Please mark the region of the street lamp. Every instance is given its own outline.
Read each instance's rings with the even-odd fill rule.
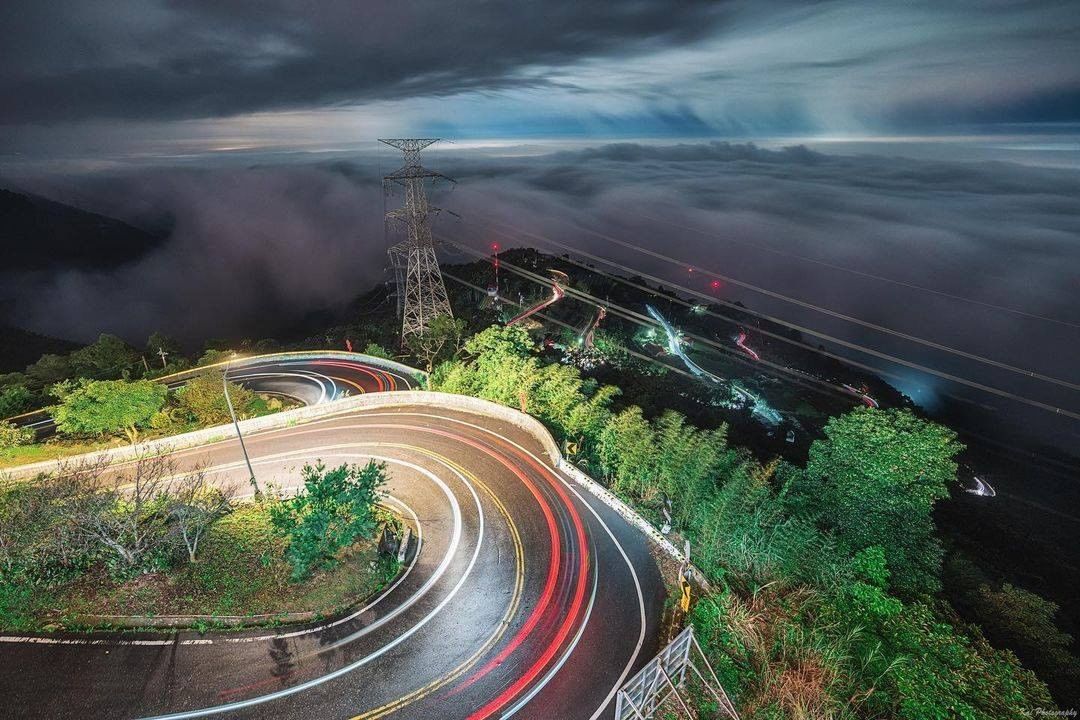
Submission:
[[[223,375],[223,391],[227,404],[239,441],[249,473],[249,481],[253,488],[256,495],[261,495],[255,476],[246,448],[234,409],[231,400],[228,389],[228,382],[227,378],[233,360],[236,356],[236,353],[232,353],[227,363],[225,371]]]

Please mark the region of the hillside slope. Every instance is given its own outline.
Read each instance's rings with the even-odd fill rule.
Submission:
[[[103,269],[115,267],[138,258],[161,243],[163,238],[119,220],[89,212],[38,196],[0,189],[0,267],[7,271],[54,270],[66,268]]]

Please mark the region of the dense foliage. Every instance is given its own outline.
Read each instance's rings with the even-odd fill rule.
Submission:
[[[68,357],[69,364],[74,375],[81,378],[100,379],[111,379],[121,377],[130,371],[138,360],[138,353],[117,336],[102,334],[95,342],[71,353]]]
[[[191,420],[203,425],[215,425],[229,422],[231,417],[223,388],[223,372],[215,370],[196,375],[177,391],[177,397],[181,408]],[[230,381],[228,385],[229,398],[238,417],[242,418],[252,415],[257,410],[258,398],[254,392]]]
[[[10,448],[27,445],[33,442],[35,438],[35,433],[33,429],[28,427],[21,427],[9,422],[0,420],[0,450]]]
[[[930,512],[955,474],[954,456],[961,448],[950,431],[904,411],[861,409],[833,420],[804,468],[780,462],[762,465],[727,445],[725,428],[702,431],[671,410],[649,417],[637,406],[612,407],[620,391],[585,380],[572,366],[541,363],[526,330],[494,326],[469,339],[463,347],[469,358],[437,366],[431,378],[433,389],[474,395],[530,412],[543,420],[563,440],[566,453],[655,520],[669,507],[674,527],[692,540],[697,561],[718,591],[698,601],[691,617],[725,685],[747,718],[816,717],[982,718],[1019,717],[1035,708],[1053,707],[1045,685],[1008,653],[991,647],[977,628],[964,627],[935,595],[941,557]]]
[[[60,401],[52,413],[58,432],[69,435],[84,436],[100,436],[131,428],[149,428],[152,419],[165,404],[167,389],[164,385],[148,380],[141,380],[132,382],[103,380],[82,380],[77,383],[62,383],[54,386],[54,394]]]
[[[372,592],[391,579],[398,568],[393,559],[378,556],[374,543],[361,543],[347,549],[341,569],[297,583],[292,580],[293,568],[286,553],[289,542],[271,523],[272,500],[233,504],[231,487],[210,483],[202,468],[181,469],[166,458],[146,458],[116,471],[96,462],[70,466],[57,473],[0,486],[0,629],[35,630],[78,622],[77,614],[246,614],[304,610],[331,612]]]
[[[289,539],[287,555],[292,566],[294,579],[304,579],[314,570],[333,567],[338,561],[340,552],[361,538],[369,537],[375,529],[375,510],[386,475],[386,465],[372,461],[365,466],[344,464],[329,470],[320,462],[315,465],[305,465],[302,471],[304,487],[294,498],[281,500],[270,509],[273,525]]]
[[[6,387],[0,387],[0,418],[6,418],[20,413],[29,408],[32,402],[32,393],[24,384],[13,384]]]
[[[88,462],[64,468],[60,472],[0,487],[0,625],[17,628],[33,621],[27,614],[32,594],[47,592],[86,573],[94,566],[104,567],[114,579],[174,566],[182,556],[194,560],[194,536],[202,537],[210,526],[231,509],[230,491],[208,488],[202,469],[182,471],[168,458],[148,457],[110,471],[103,463]],[[214,498],[212,510],[208,511],[207,498]]]
[[[948,496],[947,486],[955,479],[957,465],[953,459],[962,449],[953,432],[942,426],[920,420],[908,411],[859,409],[829,421],[824,430],[827,439],[813,443],[800,492],[805,509],[810,509],[854,551],[875,545],[884,548],[893,576],[894,588],[908,594],[937,591],[942,553],[931,516],[934,503]]]

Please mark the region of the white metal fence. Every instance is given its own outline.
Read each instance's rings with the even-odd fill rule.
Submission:
[[[617,695],[615,720],[648,720],[663,703],[683,684],[690,659],[690,652],[692,641],[692,626],[688,626],[666,647],[621,688]]]
[[[699,716],[690,709],[690,697],[686,689],[688,670],[700,681],[700,690],[712,696],[720,717],[739,720],[738,712],[719,681],[712,667],[693,634],[693,626],[688,626],[618,691],[616,699],[616,720],[652,720],[658,710],[673,698],[689,718],[695,718]],[[692,651],[696,652],[704,671],[695,663]]]

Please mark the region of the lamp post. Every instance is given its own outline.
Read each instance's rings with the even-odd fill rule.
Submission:
[[[232,362],[235,357],[235,352],[230,357],[223,375],[223,391],[231,417],[233,422],[249,473],[249,481],[253,488],[256,495],[261,494],[246,448],[234,409],[231,400],[228,389],[228,382],[227,378]]]

